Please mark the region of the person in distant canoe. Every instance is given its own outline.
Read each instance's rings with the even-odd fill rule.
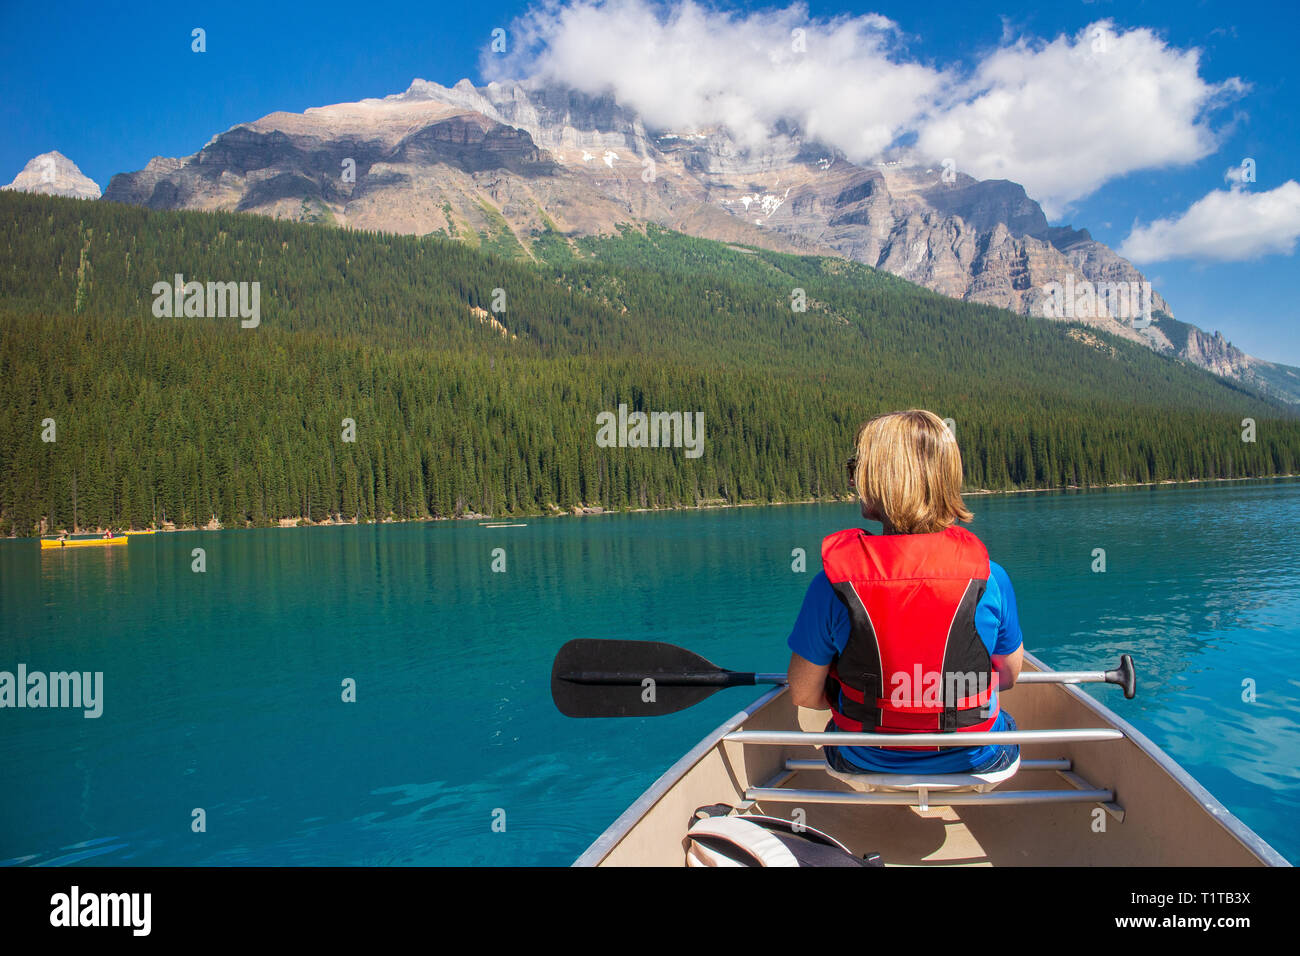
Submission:
[[[856,489],[864,518],[883,524],[881,535],[855,528],[831,534],[822,543],[823,570],[811,581],[788,643],[792,652],[788,681],[796,705],[833,712],[829,730],[874,733],[1014,731],[1016,723],[999,705],[998,691],[1013,687],[1022,667],[1023,647],[1014,591],[1004,569],[991,561],[981,541],[956,523],[973,519],[961,498],[962,466],[958,445],[944,422],[930,411],[910,410],[877,416],[859,429],[856,454],[848,463],[850,486]],[[1010,766],[1018,755],[1017,746],[910,747],[825,747],[828,765],[841,772],[969,773],[994,771]]]

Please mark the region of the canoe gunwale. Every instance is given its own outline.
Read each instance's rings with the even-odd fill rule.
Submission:
[[[707,735],[669,768],[594,841],[571,866],[576,867],[593,867],[598,865],[641,819],[649,809],[706,755],[721,744],[725,735],[737,729],[754,714],[786,691],[787,685],[779,683]]]
[[[1222,804],[1184,768],[1139,730],[1108,707],[1084,692],[1078,684],[1057,684],[1058,689],[1070,695],[1109,726],[1119,730],[1235,839],[1266,866],[1291,867],[1291,863]],[[598,866],[636,826],[646,813],[709,753],[723,744],[725,737],[740,728],[751,716],[787,691],[787,686],[781,683],[768,691],[706,736],[669,768],[593,842],[572,865],[576,867]],[[1025,652],[1025,660],[1037,671],[1053,670],[1032,654]]]

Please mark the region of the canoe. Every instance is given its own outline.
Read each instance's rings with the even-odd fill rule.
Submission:
[[[126,537],[120,535],[110,539],[98,538],[90,538],[59,540],[53,539],[41,539],[41,550],[84,547],[99,547],[125,545],[127,541]]]
[[[1167,754],[1118,715],[1072,684],[1025,682],[1002,694],[1002,705],[1015,717],[1021,731],[1053,731],[1055,739],[1021,743],[1021,767],[1014,777],[987,793],[892,791],[860,792],[825,772],[821,750],[811,742],[785,739],[792,732],[822,732],[828,715],[794,707],[785,685],[774,688],[713,732],[669,769],[586,850],[575,866],[683,866],[686,862],[686,833],[698,808],[723,803],[748,813],[793,820],[831,835],[859,857],[877,852],[886,866],[1290,866],[1286,859],[1226,809]],[[1022,673],[1051,670],[1027,652]]]

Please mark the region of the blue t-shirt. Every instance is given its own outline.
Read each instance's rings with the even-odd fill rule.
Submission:
[[[790,650],[814,665],[829,665],[846,648],[851,628],[849,611],[832,587],[824,572],[819,572],[811,581],[788,642]],[[1000,748],[992,746],[962,748],[945,748],[939,751],[902,751],[865,747],[841,747],[838,752],[851,763],[866,770],[878,772],[959,773],[983,766],[997,755]],[[990,560],[990,574],[985,591],[976,608],[975,620],[976,628],[990,655],[1007,655],[1015,652],[1023,644],[1015,597],[1007,572],[999,565]],[[1006,715],[1000,711],[993,731],[1005,730]]]

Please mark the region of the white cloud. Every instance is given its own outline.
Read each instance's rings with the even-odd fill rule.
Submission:
[[[715,10],[684,0],[658,6],[646,0],[547,0],[511,25],[512,51],[507,57],[484,55],[483,69],[492,78],[535,76],[595,94],[610,92],[657,128],[678,131],[724,125],[744,144],[759,144],[778,120],[794,121],[804,132],[861,163],[898,155],[904,143],[926,163],[953,158],[958,169],[979,178],[1007,178],[1022,183],[1052,217],[1112,179],[1136,170],[1198,161],[1214,150],[1217,141],[1206,114],[1246,88],[1235,78],[1215,85],[1199,77],[1199,51],[1174,49],[1149,29],[1118,30],[1107,20],[1050,41],[1017,39],[1005,23],[1001,42],[968,71],[931,65],[909,53],[897,24],[877,14],[811,19],[805,6],[742,13]],[[794,30],[805,30],[806,53],[797,51]]]
[[[1089,195],[1106,182],[1134,171],[1194,162],[1212,153],[1218,144],[1205,114],[1245,89],[1238,79],[1211,85],[1199,76],[1199,52],[1172,49],[1153,32],[1142,27],[1118,33],[1109,21],[1100,21],[1067,38],[1062,36],[1046,43],[1022,40],[996,49],[979,63],[973,76],[921,124],[916,148],[926,155],[954,157],[959,168],[981,179],[1004,178],[1019,182],[1055,217],[1071,202]]]
[[[1271,254],[1291,254],[1300,235],[1300,184],[1292,180],[1270,191],[1252,192],[1239,188],[1212,191],[1175,218],[1158,220],[1146,226],[1136,225],[1117,251],[1134,262],[1143,263],[1182,259],[1210,261],[1243,261]]]
[[[677,132],[725,125],[742,143],[757,145],[767,138],[773,124],[785,118],[797,122],[808,136],[824,140],[861,159],[881,154],[944,86],[943,75],[926,66],[897,60],[890,55],[898,39],[895,25],[877,15],[847,16],[811,22],[803,6],[741,14],[706,9],[688,1],[658,8],[643,0],[579,1],[570,3],[545,3],[513,24],[514,53],[506,57],[484,56],[484,71],[490,76],[532,77],[560,82],[593,95],[613,91],[618,101],[639,111],[650,125]],[[806,52],[799,52],[795,30],[805,30]]]

